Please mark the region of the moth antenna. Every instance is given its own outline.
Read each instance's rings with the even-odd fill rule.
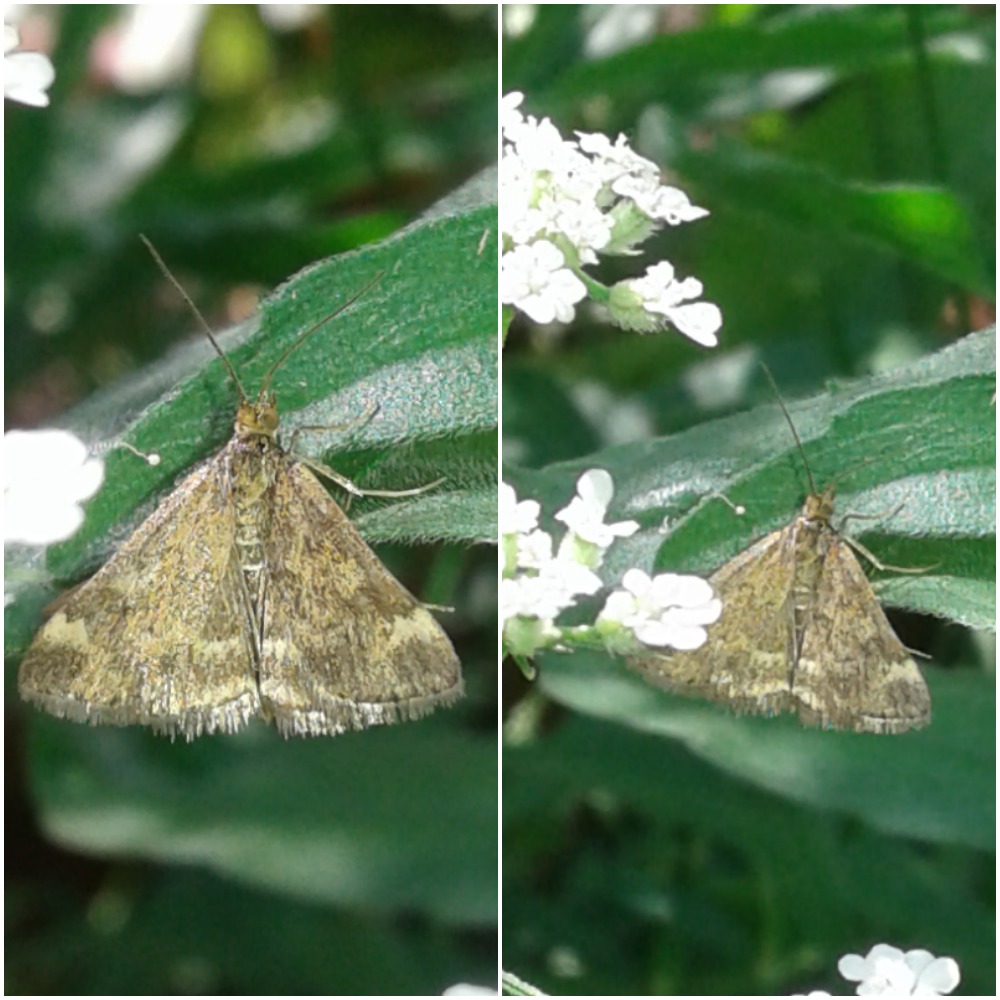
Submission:
[[[247,402],[247,396],[235,370],[217,342],[211,329],[207,322],[178,280],[171,272],[151,242],[142,233],[139,237],[145,245],[162,273],[180,294],[199,322],[237,387],[243,402]]]
[[[830,485],[834,486],[847,476],[852,475],[860,469],[872,464],[880,458],[880,455],[876,455],[867,457],[855,465],[847,469],[840,473],[830,481]]]
[[[335,310],[321,319],[306,330],[288,347],[267,373],[263,380],[260,391],[262,396],[267,390],[275,373],[294,351],[311,335],[327,323],[331,321],[354,304],[382,279],[386,271],[380,271],[363,287],[349,299]]]
[[[761,366],[771,385],[773,391],[790,429],[803,462],[809,482],[810,492],[814,496],[817,492],[809,464],[802,444],[790,415],[784,403],[775,381],[768,367],[762,361]]]

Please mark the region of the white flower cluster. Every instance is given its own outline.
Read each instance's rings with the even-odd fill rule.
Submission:
[[[504,564],[500,595],[504,638],[508,651],[516,655],[527,656],[559,639],[563,633],[554,626],[554,619],[564,610],[575,604],[578,596],[597,594],[603,583],[594,571],[601,565],[605,551],[616,537],[627,537],[639,529],[637,522],[604,523],[607,507],[613,495],[613,481],[605,470],[591,470],[578,479],[577,494],[568,505],[554,516],[569,528],[554,555],[552,536],[538,528],[539,504],[531,500],[518,502],[514,488],[501,484],[501,527]]]
[[[531,500],[519,502],[512,487],[502,484],[501,514],[504,566],[501,588],[501,604],[505,643],[509,652],[525,657],[568,636],[553,623],[560,612],[576,603],[578,596],[596,594],[603,584],[594,571],[602,564],[605,552],[616,538],[632,536],[639,526],[634,520],[605,524],[606,511],[614,493],[612,477],[605,471],[596,468],[579,477],[576,497],[554,516],[569,529],[553,556],[553,537],[538,528],[539,504]],[[639,642],[647,645],[687,650],[699,647],[706,639],[705,626],[719,619],[721,604],[706,581],[698,577],[662,574],[652,578],[636,568],[625,573],[621,588],[610,595],[596,622],[596,634],[607,647],[614,648]]]
[[[703,645],[707,638],[706,626],[718,621],[723,606],[707,581],[697,576],[663,573],[651,578],[642,570],[632,569],[623,574],[622,588],[611,594],[597,621],[598,631],[605,631],[609,623],[619,625],[630,631],[644,645],[682,650],[693,650]]]
[[[577,133],[577,141],[564,139],[550,119],[523,115],[518,108],[524,95],[514,92],[504,97],[501,109],[503,148],[500,170],[500,195],[503,250],[500,285],[502,302],[520,309],[538,323],[569,322],[575,317],[575,307],[588,294],[606,306],[617,326],[642,332],[662,329],[669,323],[702,346],[715,346],[722,319],[717,305],[695,301],[702,293],[702,284],[695,279],[676,280],[673,266],[664,261],[647,269],[643,277],[623,281],[607,289],[581,269],[598,262],[598,254],[628,255],[637,253],[636,247],[665,224],[672,226],[704,217],[707,211],[692,204],[682,190],[661,184],[658,166],[634,152],[622,134],[614,143],[602,134]]]
[[[877,944],[871,948],[866,956],[851,954],[843,956],[838,963],[838,971],[847,980],[858,983],[855,995],[931,996],[950,994],[960,983],[960,970],[955,960],[949,957],[937,958],[926,950],[916,949],[905,952],[891,945]],[[814,991],[808,994],[795,994],[795,996],[826,997],[832,995],[822,991]]]

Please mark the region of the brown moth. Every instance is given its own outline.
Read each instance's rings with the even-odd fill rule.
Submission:
[[[279,417],[269,386],[273,372],[315,327],[303,334],[267,375],[255,403],[249,401],[225,355],[215,345],[241,395],[233,436],[224,449],[182,482],[94,577],[69,594],[35,637],[20,666],[18,686],[23,698],[54,715],[82,723],[149,726],[158,732],[192,739],[204,733],[237,731],[258,715],[286,735],[335,735],[348,730],[418,718],[462,696],[461,666],[445,633],[432,616],[384,567],[309,468],[282,449],[276,437]]]
[[[765,536],[722,566],[709,580],[724,605],[720,620],[708,628],[707,643],[694,651],[661,656],[631,657],[628,664],[657,686],[722,702],[738,713],[771,714],[794,712],[804,724],[889,735],[928,725],[931,718],[930,696],[921,673],[889,624],[849,543],[832,526],[834,486],[817,493],[806,464],[811,490],[800,513],[789,526]]]

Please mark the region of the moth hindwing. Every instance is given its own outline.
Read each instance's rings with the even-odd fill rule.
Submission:
[[[804,724],[890,735],[929,724],[931,716],[930,695],[920,671],[892,629],[851,546],[831,525],[834,507],[834,486],[816,492],[806,463],[811,489],[800,514],[786,527],[760,539],[717,570],[709,580],[724,605],[719,621],[709,627],[706,643],[695,651],[628,658],[629,665],[655,684],[680,693],[697,695],[727,704],[737,712],[764,714],[795,712]],[[789,426],[805,462],[802,446],[789,417]]]
[[[428,611],[392,577],[310,470],[283,450],[277,440],[278,415],[269,388],[271,370],[255,404],[242,391],[233,437],[223,450],[185,479],[93,578],[71,593],[35,637],[20,666],[18,684],[22,697],[53,715],[81,722],[149,725],[156,731],[191,739],[203,733],[237,731],[257,715],[271,722],[285,735],[325,735],[416,718],[462,697],[460,664],[445,633]]]

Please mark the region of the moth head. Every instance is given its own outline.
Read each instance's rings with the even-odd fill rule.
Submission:
[[[814,522],[829,523],[834,513],[835,495],[835,485],[831,484],[818,493],[812,493],[806,499],[803,509],[803,516],[807,521]]]
[[[235,428],[236,435],[242,439],[247,439],[257,437],[273,438],[279,423],[279,416],[273,395],[264,390],[254,404],[246,400],[242,401],[236,415]]]

